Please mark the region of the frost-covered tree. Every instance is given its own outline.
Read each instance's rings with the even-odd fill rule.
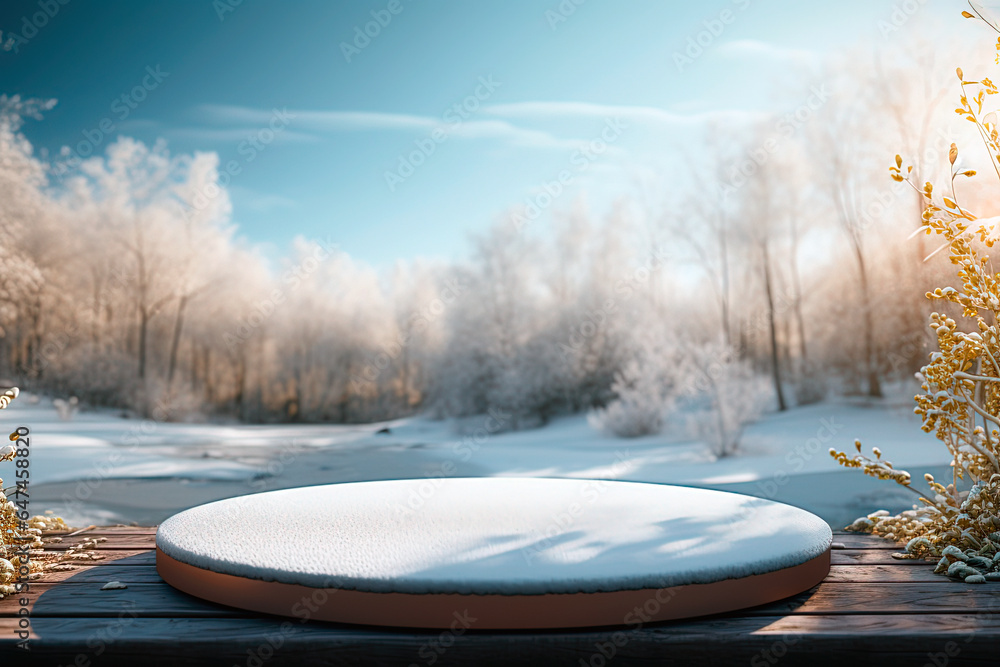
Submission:
[[[692,435],[706,443],[718,458],[737,454],[746,426],[760,418],[773,399],[766,379],[755,373],[748,363],[739,359],[732,348],[722,343],[706,343],[688,348],[686,355],[686,383],[682,389],[693,408],[687,416],[688,426]]]
[[[908,196],[879,216],[868,215],[881,192],[884,145],[898,133],[915,150],[934,148],[935,134],[925,132],[926,113],[907,112],[923,88],[907,88],[906,102],[886,106],[883,94],[904,88],[896,74],[925,56],[898,48],[878,76],[851,62],[831,81],[846,82],[803,122],[799,116],[775,146],[754,129],[761,114],[717,113],[698,152],[683,159],[668,151],[663,166],[636,165],[648,178],[641,193],[628,183],[604,209],[589,205],[585,190],[573,202],[563,198],[525,227],[505,216],[473,242],[467,261],[449,263],[402,262],[382,272],[333,249],[322,259],[311,256],[317,239],[303,239],[278,250],[254,247],[233,233],[236,223],[214,154],[179,154],[127,138],[108,143],[102,152],[63,171],[60,156],[36,155],[21,129],[50,109],[52,103],[0,97],[0,376],[63,400],[77,395],[82,409],[97,404],[174,418],[225,416],[251,421],[364,421],[424,412],[447,417],[473,417],[491,410],[505,416],[504,428],[534,427],[565,414],[591,413],[598,426],[623,435],[657,431],[681,409],[711,410],[710,387],[674,406],[679,374],[699,375],[676,349],[678,330],[687,346],[722,340],[735,349],[734,371],[770,372],[775,391],[794,378],[801,388],[810,383],[805,358],[833,385],[852,391],[863,382],[903,377],[924,353],[923,333],[897,340],[923,306],[904,296],[915,281],[941,272],[946,256],[910,268],[905,220],[913,215]],[[744,419],[716,416],[718,449],[728,452]],[[740,169],[756,170],[723,198],[714,184]],[[989,202],[989,194],[969,189],[968,200]],[[797,391],[798,400],[816,400],[822,392]],[[812,83],[790,76],[804,92]],[[719,406],[735,401],[722,391]]]

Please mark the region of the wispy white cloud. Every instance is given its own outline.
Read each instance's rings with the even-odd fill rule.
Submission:
[[[202,105],[196,109],[197,116],[207,124],[240,124],[263,127],[279,112],[290,116],[290,126],[309,133],[308,137],[330,132],[371,131],[395,131],[426,134],[439,127],[451,137],[474,140],[479,139],[497,139],[520,147],[571,149],[579,146],[580,140],[559,138],[545,131],[517,126],[505,120],[493,119],[475,119],[458,122],[417,115],[363,111],[271,110],[225,105]],[[205,129],[206,137],[214,135],[207,134],[213,130]]]
[[[496,138],[505,140],[515,145],[525,147],[571,149],[577,147],[582,141],[574,139],[560,139],[546,132],[540,130],[517,127],[506,121],[498,120],[482,120],[466,122],[456,126],[450,131],[450,135],[470,139]]]
[[[791,61],[797,64],[811,65],[821,61],[821,55],[815,51],[780,46],[759,40],[749,39],[734,40],[720,44],[713,51],[718,55],[733,59],[760,58],[772,60]]]
[[[433,119],[413,115],[379,112],[290,110],[286,108],[265,109],[228,105],[200,105],[195,111],[197,117],[207,123],[238,123],[261,126],[265,126],[279,114],[287,115],[291,124],[315,130],[342,130],[429,129],[437,125]]]
[[[262,128],[213,128],[189,126],[167,127],[162,132],[169,138],[179,138],[208,143],[238,143],[256,135]],[[313,134],[304,133],[286,129],[275,134],[274,142],[289,142],[308,143],[318,141],[319,137]]]
[[[229,188],[234,200],[240,207],[259,212],[265,212],[280,209],[294,208],[299,204],[295,200],[281,195],[270,193],[264,193],[234,185]]]
[[[538,126],[552,127],[552,121],[619,119],[641,130],[680,130],[702,127],[710,123],[735,125],[751,123],[762,118],[763,114],[742,110],[712,110],[695,113],[680,113],[650,106],[614,105],[575,101],[525,101],[484,107],[479,117],[455,123],[439,118],[409,114],[361,111],[272,109],[227,105],[201,105],[193,109],[190,124],[179,126],[143,122],[142,129],[156,131],[169,138],[181,138],[208,144],[238,142],[268,126],[279,114],[287,118],[287,125],[279,134],[284,141],[313,142],[333,133],[350,132],[396,132],[413,137],[426,136],[440,127],[451,140],[491,140],[516,148],[573,151],[592,139],[589,135],[573,137],[559,136]]]
[[[224,127],[208,125],[174,125],[148,119],[129,119],[118,126],[118,131],[125,135],[149,132],[168,139],[181,139],[206,143],[239,143],[255,135],[262,129],[268,127],[266,123],[231,123]],[[275,141],[289,141],[303,143],[320,140],[317,135],[285,128],[275,133]]]
[[[645,106],[613,105],[568,101],[532,101],[488,106],[486,111],[495,115],[508,117],[546,119],[598,119],[620,118],[638,123],[655,124],[676,127],[701,125],[709,121],[728,122],[750,122],[759,119],[764,115],[756,112],[740,110],[715,110],[689,114],[681,114],[654,107]]]

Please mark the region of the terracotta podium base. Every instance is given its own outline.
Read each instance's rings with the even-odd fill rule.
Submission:
[[[812,588],[827,576],[830,566],[830,551],[800,565],[765,574],[710,583],[650,589],[592,593],[511,595],[374,593],[332,588],[317,588],[258,580],[218,573],[179,562],[156,549],[157,572],[171,586],[202,599],[242,609],[309,620],[413,628],[458,629],[465,623],[469,629],[544,629],[613,626],[636,627],[643,624],[727,612],[773,602]]]
[[[826,578],[830,565],[831,530],[823,520],[801,509],[746,495],[668,485],[602,480],[491,477],[376,481],[303,487],[235,497],[186,510],[162,522],[156,534],[158,574],[175,588],[206,600],[246,610],[305,620],[410,628],[481,630],[543,629],[615,626],[635,627],[649,623],[721,613],[769,603],[807,590]]]

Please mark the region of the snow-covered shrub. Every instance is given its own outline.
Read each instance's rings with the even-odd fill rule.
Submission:
[[[58,417],[63,421],[71,421],[78,410],[79,404],[79,400],[75,395],[66,400],[59,398],[53,399],[53,405],[56,410]]]
[[[612,388],[616,398],[604,408],[597,409],[588,415],[588,422],[597,429],[611,433],[619,437],[636,437],[658,433],[662,429],[665,417],[672,406],[673,399],[668,388],[664,386],[659,373],[655,372],[652,366],[633,359],[616,375]]]
[[[660,433],[666,418],[673,409],[680,390],[683,367],[678,358],[677,347],[664,336],[658,336],[642,329],[638,334],[633,355],[616,375],[611,387],[615,398],[603,408],[596,409],[588,415],[588,421],[595,428],[620,437],[636,437]]]
[[[759,418],[770,402],[772,393],[768,380],[755,372],[747,362],[740,360],[732,348],[721,343],[710,343],[692,347],[687,352],[687,383],[685,393],[693,396],[692,404],[702,403],[705,407],[688,415],[688,427],[691,435],[705,442],[717,457],[726,457],[737,453],[746,426]]]

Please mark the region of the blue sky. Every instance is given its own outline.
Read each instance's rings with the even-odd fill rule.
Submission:
[[[481,1],[267,2],[245,0],[154,2],[5,1],[0,9],[0,42],[19,35],[12,50],[0,52],[0,93],[58,99],[58,105],[24,131],[39,150],[54,151],[100,135],[102,121],[114,123],[110,137],[120,133],[148,142],[165,138],[172,152],[213,151],[239,168],[229,182],[240,236],[281,252],[295,235],[333,240],[350,255],[378,266],[415,257],[454,259],[466,255],[468,233],[484,229],[511,206],[535,198],[567,172],[563,187],[536,223],[542,226],[552,210],[567,209],[582,195],[598,213],[645,178],[668,181],[685,169],[707,120],[737,124],[761,111],[795,108],[807,99],[809,74],[823,56],[862,43],[889,42],[919,23],[958,24],[963,2],[946,0],[798,2],[780,0],[658,1]],[[51,15],[33,32],[33,18],[47,7]],[[421,165],[400,171],[400,158]],[[686,49],[700,37],[701,52]],[[355,39],[366,27],[375,37]]]

